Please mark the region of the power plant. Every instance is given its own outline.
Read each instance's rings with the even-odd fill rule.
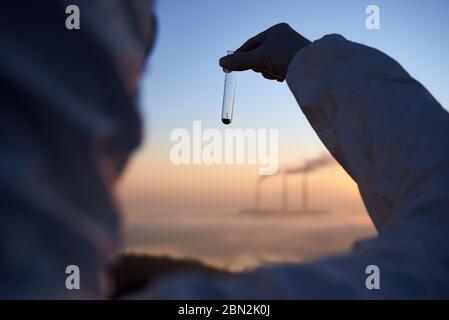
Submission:
[[[255,189],[255,204],[253,208],[245,209],[241,210],[240,213],[246,215],[270,216],[275,215],[290,216],[310,214],[320,214],[327,213],[327,210],[314,208],[312,210],[309,205],[309,196],[308,175],[312,172],[335,163],[335,161],[330,154],[326,154],[319,157],[307,161],[301,166],[297,167],[285,168],[280,174],[269,176],[261,176],[257,179]],[[281,189],[281,208],[262,208],[261,203],[262,196],[261,189],[263,182],[270,178],[279,177],[280,175],[282,180]],[[301,208],[290,208],[288,202],[288,178],[293,175],[302,175],[301,198]]]

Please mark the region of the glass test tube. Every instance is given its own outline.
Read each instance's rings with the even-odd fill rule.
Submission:
[[[222,112],[222,122],[225,124],[230,124],[232,121],[234,105],[235,94],[236,84],[236,73],[229,70],[223,69],[225,73],[225,79],[223,99]],[[234,53],[234,51],[227,51],[228,56],[229,55]]]

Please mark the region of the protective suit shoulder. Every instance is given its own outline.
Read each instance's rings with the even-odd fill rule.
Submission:
[[[449,115],[424,87],[410,76],[395,60],[375,49],[349,41],[338,35],[327,35],[299,52],[290,65],[287,75],[288,84],[310,123],[328,149],[357,183],[371,217],[380,232],[390,225],[399,224],[416,219],[429,219],[443,210],[449,212],[449,179],[449,148],[445,148],[449,143]]]

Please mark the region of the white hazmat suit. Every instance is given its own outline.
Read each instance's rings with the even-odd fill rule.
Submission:
[[[379,233],[379,237],[357,243],[351,253],[305,264],[291,263],[268,267],[234,277],[180,276],[165,280],[143,294],[143,298],[232,299],[381,299],[449,298],[449,115],[423,86],[415,80],[394,60],[378,50],[349,41],[338,35],[328,35],[304,48],[294,58],[289,67],[286,79],[291,90],[310,123],[327,148],[357,183],[370,216]],[[366,268],[372,264],[379,268],[380,288],[368,290]]]

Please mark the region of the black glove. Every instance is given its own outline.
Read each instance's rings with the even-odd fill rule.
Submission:
[[[107,274],[112,282],[113,292],[110,293],[112,298],[116,299],[124,297],[128,294],[132,294],[146,287],[153,285],[161,277],[172,274],[187,273],[200,273],[204,275],[231,276],[235,274],[226,270],[219,269],[206,265],[199,261],[187,259],[177,259],[166,257],[130,254],[122,254],[117,258],[109,269]]]
[[[262,73],[265,78],[272,80],[284,81],[291,61],[295,54],[311,42],[299,34],[286,23],[281,23],[273,26],[245,42],[235,53],[221,58],[219,63],[222,68],[233,71],[242,71],[251,69],[256,72]]]

